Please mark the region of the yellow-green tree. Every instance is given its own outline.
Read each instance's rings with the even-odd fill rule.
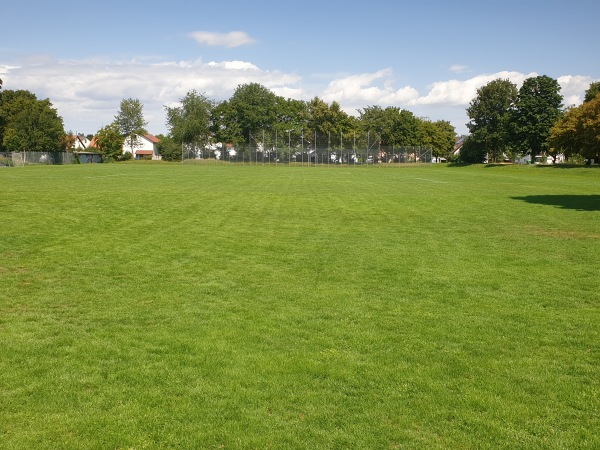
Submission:
[[[575,154],[579,154],[588,160],[589,163],[593,159],[596,163],[600,163],[600,92],[594,99],[584,102],[581,106],[568,108],[565,113],[555,124],[551,129],[548,141],[552,154],[562,153],[569,157]]]

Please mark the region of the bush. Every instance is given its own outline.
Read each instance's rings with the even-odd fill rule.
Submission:
[[[458,157],[458,161],[462,163],[477,164],[484,163],[486,159],[487,153],[484,144],[478,142],[470,135],[465,141],[465,142],[460,150],[460,153]]]
[[[181,145],[173,141],[173,139],[169,137],[164,137],[158,145],[158,151],[164,161],[180,161],[182,156]]]
[[[132,160],[132,153],[127,152],[129,153],[124,153],[120,155],[117,157],[117,161],[127,161]]]
[[[13,165],[12,157],[1,155],[0,156],[0,166],[3,166],[12,167]]]

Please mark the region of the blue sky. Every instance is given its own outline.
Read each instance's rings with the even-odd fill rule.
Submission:
[[[600,11],[598,0],[573,0],[569,2],[531,0],[492,2],[462,0],[405,2],[400,0],[275,2],[217,1],[212,2],[112,0],[94,3],[69,1],[50,2],[44,1],[6,1],[0,8],[3,19],[0,29],[0,76],[6,89],[29,89],[41,98],[50,98],[64,120],[65,129],[90,134],[112,121],[122,98],[137,98],[142,102],[150,133],[166,133],[164,105],[173,106],[192,88],[217,101],[228,99],[240,83],[259,82],[281,96],[307,100],[317,96],[329,102],[336,100],[351,114],[368,105],[396,106],[432,120],[449,120],[460,134],[466,132],[466,108],[479,87],[496,78],[509,78],[519,86],[528,76],[547,75],[559,80],[566,105],[579,103],[591,81],[600,80],[599,38],[596,24]]]

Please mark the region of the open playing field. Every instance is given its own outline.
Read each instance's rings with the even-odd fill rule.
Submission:
[[[21,167],[0,170],[0,449],[299,448],[391,449],[396,448],[600,448],[600,169],[518,166],[292,167],[123,163],[119,164]]]

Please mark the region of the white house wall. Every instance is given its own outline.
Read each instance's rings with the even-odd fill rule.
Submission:
[[[133,150],[134,152],[134,160],[137,155],[138,151],[152,151],[152,159],[160,159],[155,144],[150,140],[144,136],[137,136],[137,140]],[[123,154],[131,153],[131,148],[128,143],[128,139],[125,139],[123,145]]]

